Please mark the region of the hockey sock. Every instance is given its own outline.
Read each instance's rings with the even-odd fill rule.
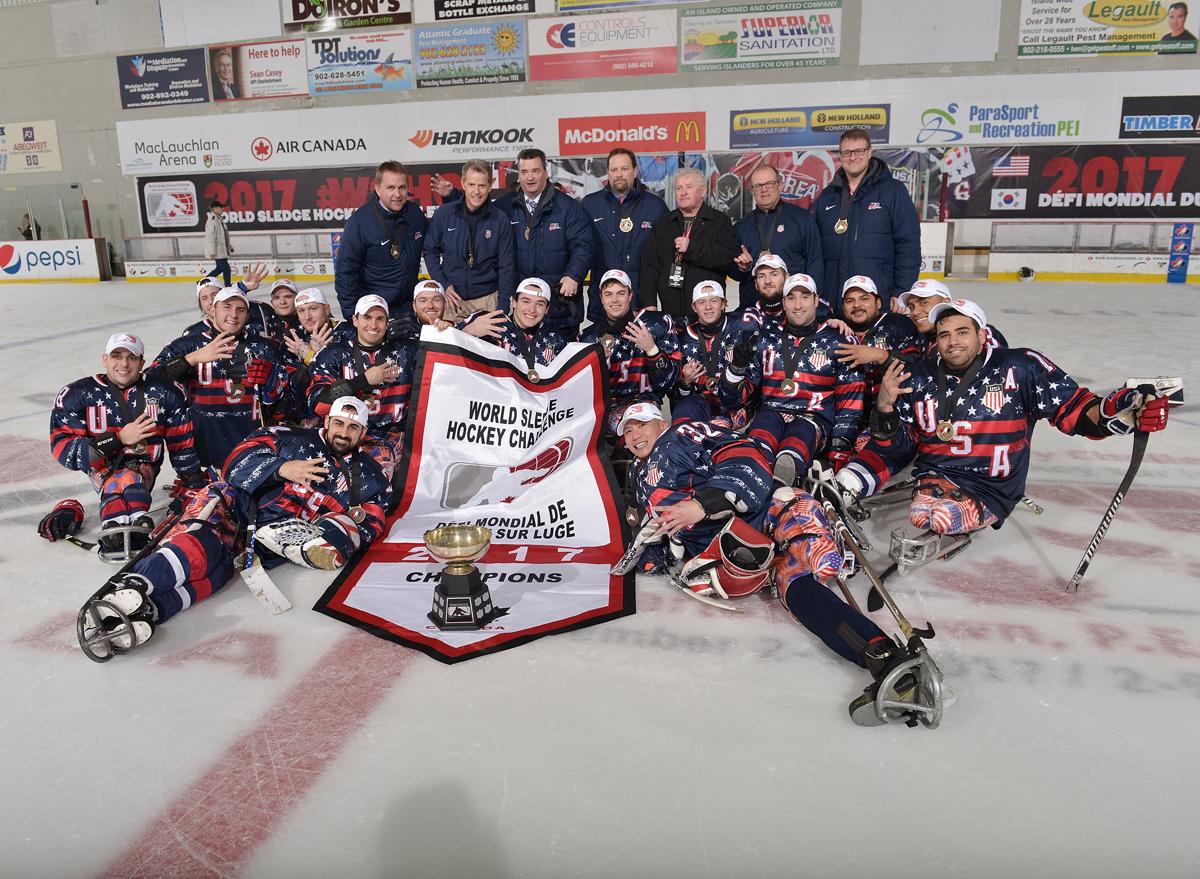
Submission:
[[[790,579],[784,597],[787,608],[797,620],[819,638],[832,650],[840,656],[864,668],[866,664],[861,652],[861,642],[857,645],[851,643],[839,633],[839,626],[845,625],[864,642],[886,637],[885,633],[869,619],[852,608],[828,588],[821,585],[810,573]]]

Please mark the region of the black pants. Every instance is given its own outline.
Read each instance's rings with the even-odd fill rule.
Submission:
[[[221,276],[225,287],[231,286],[231,268],[228,258],[218,258],[215,262],[215,267],[210,271],[209,276],[214,277]]]

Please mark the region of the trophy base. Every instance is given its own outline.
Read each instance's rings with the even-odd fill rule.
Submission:
[[[478,630],[500,615],[478,570],[474,568],[470,572],[463,574],[450,573],[444,570],[434,591],[434,604],[428,617],[441,631]]]

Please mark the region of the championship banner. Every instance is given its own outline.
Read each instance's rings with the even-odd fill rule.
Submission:
[[[530,23],[529,71],[531,80],[552,80],[677,73],[676,18],[675,12],[647,10],[576,16],[568,18],[532,19]]]
[[[396,472],[400,497],[385,538],[365,549],[331,585],[313,609],[451,664],[498,651],[545,636],[611,620],[635,612],[633,575],[615,576],[608,571],[624,552],[624,523],[617,506],[620,494],[606,457],[598,451],[605,420],[607,377],[596,346],[572,343],[547,367],[530,368],[517,356],[457,331],[422,329],[422,361],[415,376],[406,432],[410,441]],[[435,586],[452,576],[431,554],[425,533],[454,523],[489,528],[490,543],[475,563],[485,595],[475,605],[488,611],[479,627],[454,628],[448,601],[435,606]]]
[[[184,173],[169,176],[137,178],[137,188],[142,233],[147,235],[203,232],[209,203],[215,199],[227,204],[225,219],[230,231],[283,231],[340,229],[353,212],[365,204],[374,184],[375,166],[365,166],[287,171]],[[410,197],[428,213],[440,203],[434,196],[430,177],[440,173],[458,184],[461,165],[457,163],[407,164]]]
[[[207,103],[209,99],[208,74],[204,48],[195,48],[133,55],[118,55],[116,60],[122,109],[170,105]]]
[[[1161,0],[1135,3],[1104,0],[1021,0],[1018,57],[1173,54],[1196,54],[1195,17],[1188,4]]]
[[[212,94],[214,102],[221,102],[308,95],[308,71],[305,56],[305,40],[296,39],[261,43],[215,45],[210,47],[209,56],[212,73]]]
[[[833,65],[839,62],[842,12],[840,0],[798,0],[791,2],[684,9],[679,13],[681,72],[750,69],[765,69]]]
[[[413,88],[413,71],[410,35],[408,31],[381,32],[367,31],[309,37],[307,44],[308,90],[312,96],[350,92],[372,92],[405,90]]]
[[[1031,219],[1186,219],[1200,217],[1200,144],[1161,145],[1115,144],[1078,146],[957,147],[951,157],[934,150],[928,155],[948,173],[946,203],[950,218]],[[936,203],[940,197],[940,175],[935,175],[929,201]]]

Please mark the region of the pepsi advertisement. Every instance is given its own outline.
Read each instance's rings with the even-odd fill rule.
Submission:
[[[121,55],[116,58],[122,109],[184,104],[208,103],[209,98],[208,74],[204,48],[197,48],[131,55]]]

